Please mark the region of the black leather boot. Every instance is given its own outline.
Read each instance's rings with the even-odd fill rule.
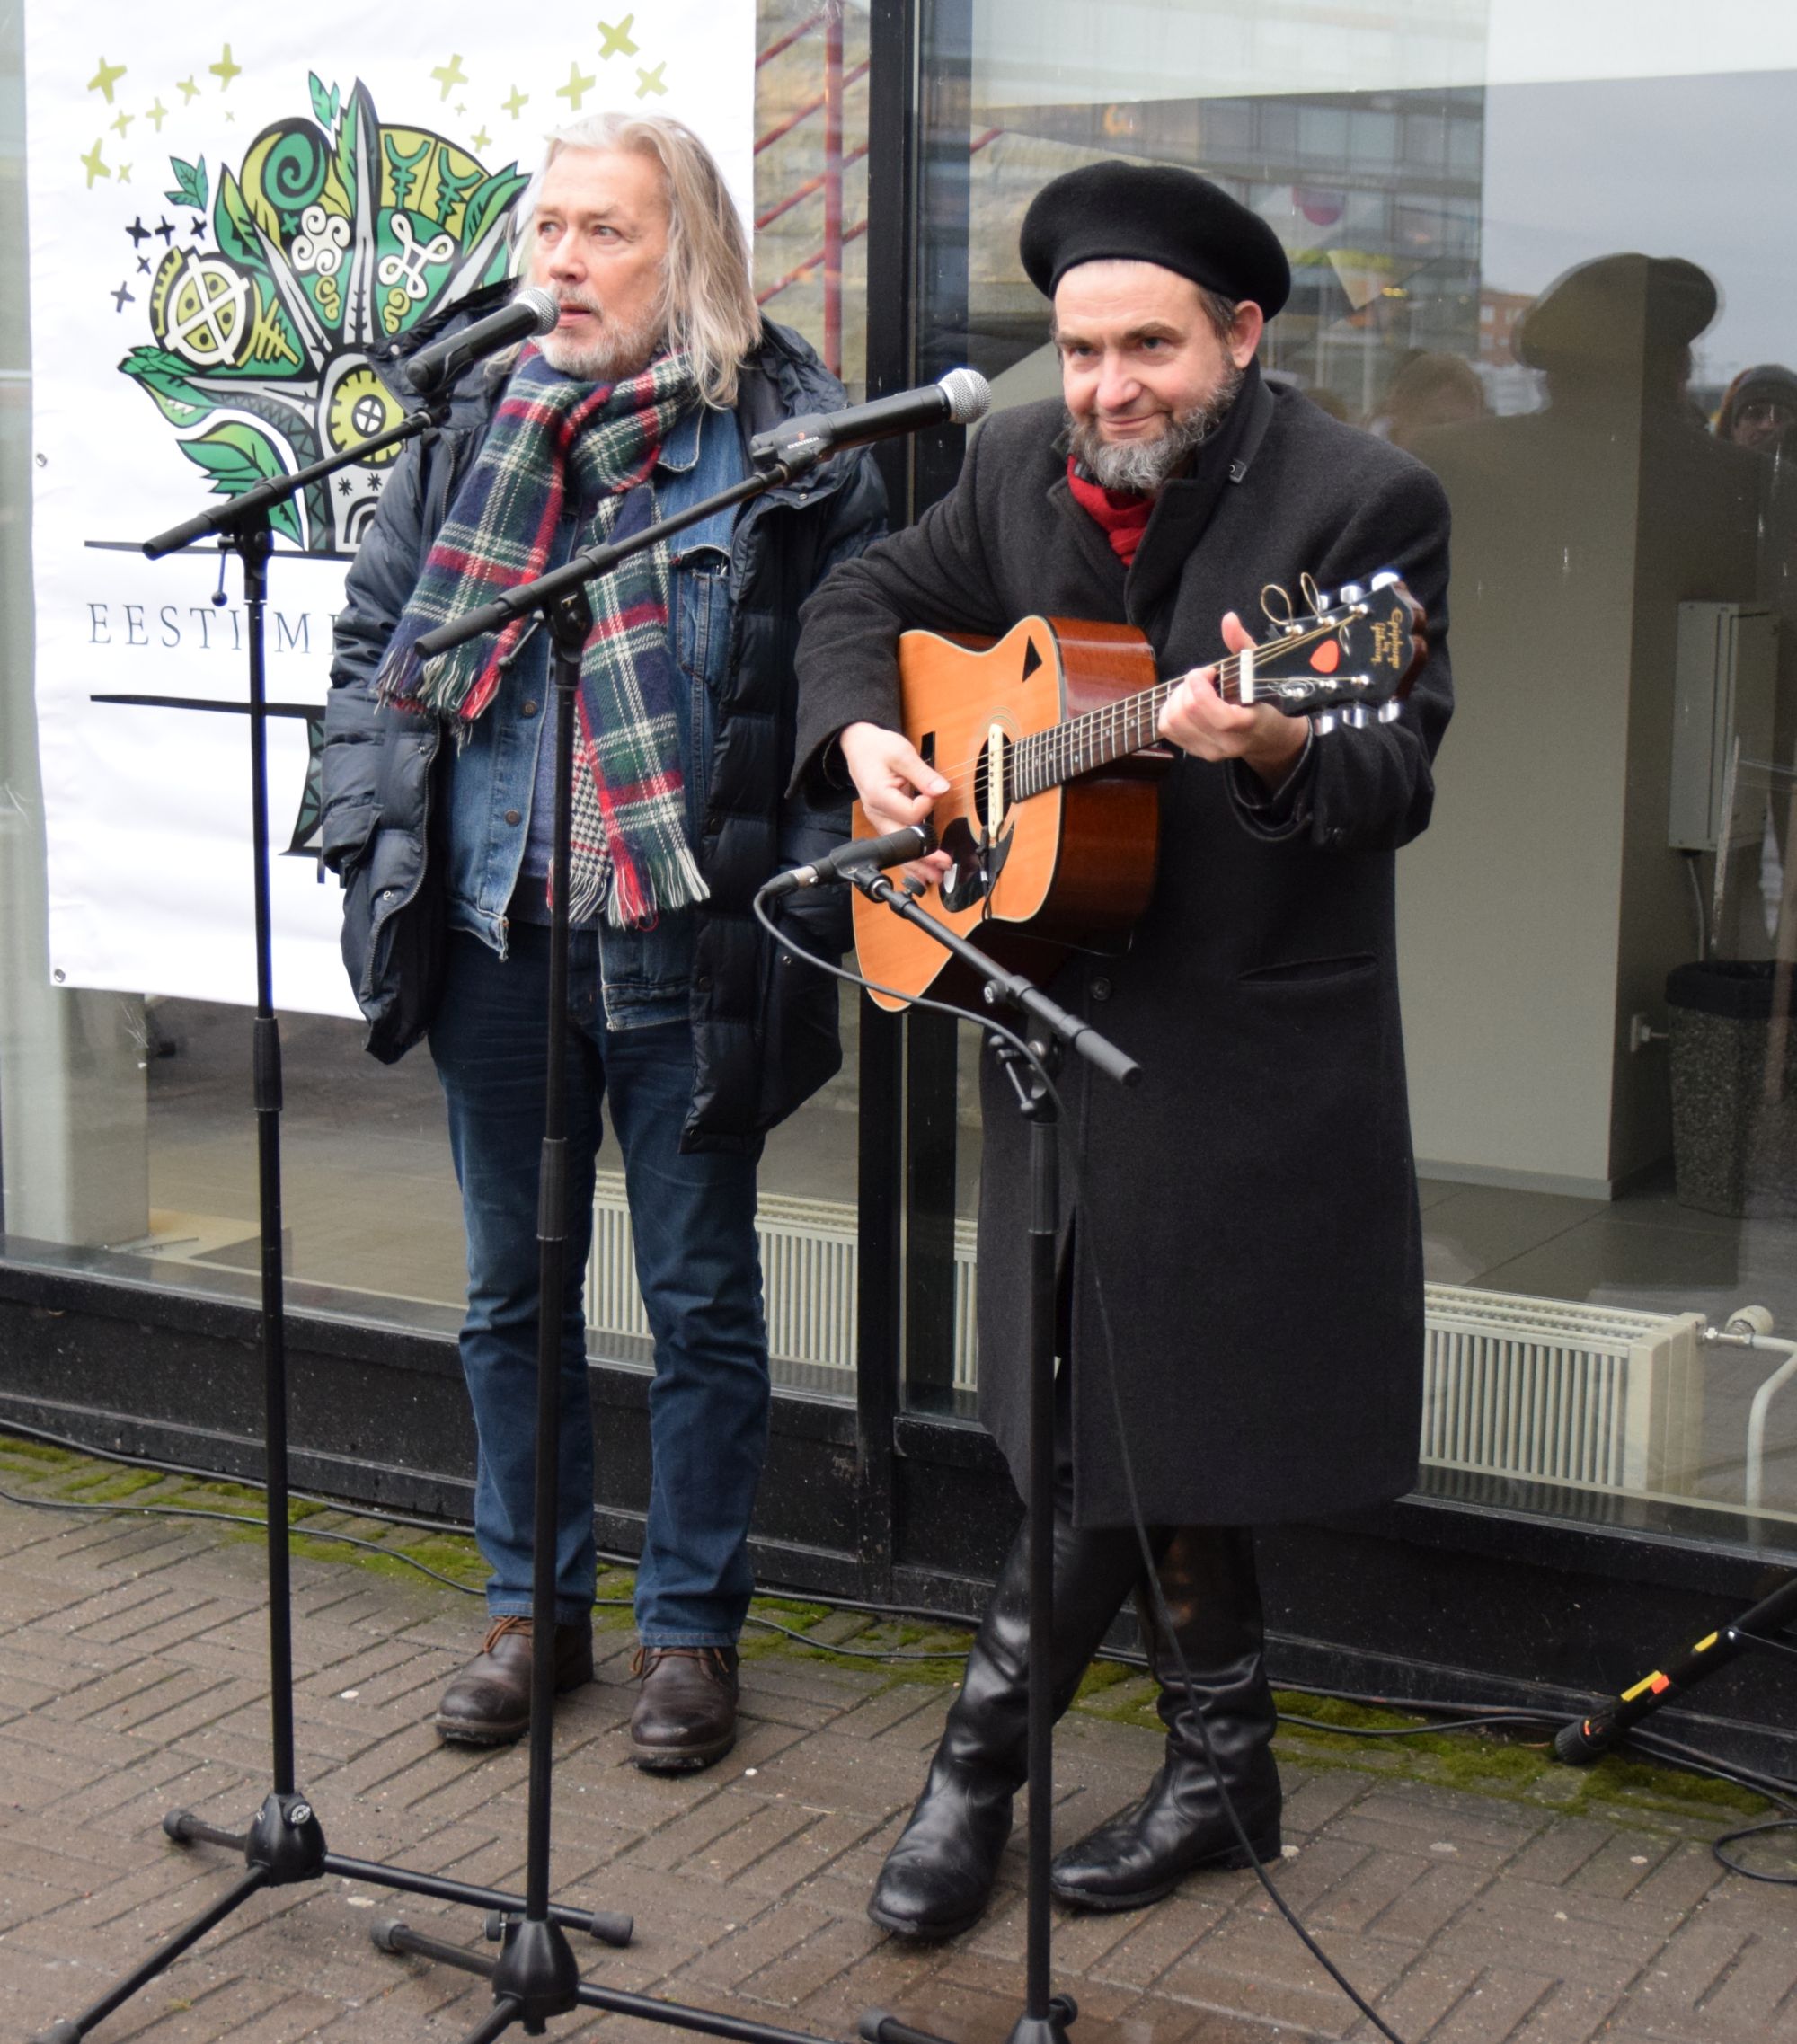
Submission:
[[[1029,1772],[1030,1558],[1027,1526],[1012,1544],[982,1619],[922,1795],[881,1871],[866,1912],[881,1928],[915,1938],[948,1938],[978,1922],[986,1907],[1011,1828],[1011,1801]],[[1054,1655],[1049,1672],[1057,1719],[1073,1700],[1085,1668],[1142,1570],[1134,1531],[1111,1526],[1080,1533],[1058,1510],[1055,1515]]]
[[[1280,1786],[1270,1745],[1278,1718],[1264,1672],[1262,1614],[1249,1529],[1188,1526],[1175,1533],[1157,1571],[1169,1615],[1205,1721],[1217,1771],[1213,1774],[1171,1648],[1154,1622],[1150,1599],[1139,1598],[1153,1669],[1161,1686],[1158,1711],[1168,1730],[1164,1763],[1144,1797],[1054,1860],[1053,1893],[1065,1902],[1090,1909],[1122,1911],[1164,1898],[1190,1871],[1248,1865],[1217,1791],[1220,1780],[1259,1858],[1276,1861],[1280,1852]]]

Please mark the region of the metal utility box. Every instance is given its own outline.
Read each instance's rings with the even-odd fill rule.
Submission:
[[[1768,761],[1773,743],[1777,618],[1770,607],[1690,600],[1678,605],[1669,844],[1677,852],[1713,852],[1729,827],[1722,812],[1731,753],[1738,740],[1741,760]]]

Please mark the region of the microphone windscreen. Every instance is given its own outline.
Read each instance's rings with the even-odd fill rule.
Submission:
[[[560,319],[560,305],[553,294],[540,286],[523,286],[516,295],[516,301],[532,307],[537,316],[532,332],[538,336],[545,335],[555,328]]]
[[[938,380],[938,386],[949,399],[950,421],[960,426],[982,419],[990,408],[991,388],[984,376],[968,367],[953,368]]]

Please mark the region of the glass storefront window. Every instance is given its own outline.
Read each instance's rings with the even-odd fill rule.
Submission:
[[[967,238],[966,299],[928,307],[1007,404],[1058,388],[1043,305],[1021,275],[1016,229],[1031,195],[1059,171],[1115,155],[1189,164],[1216,179],[1275,226],[1294,264],[1293,300],[1270,332],[1262,365],[1332,413],[1410,450],[1442,477],[1456,517],[1452,643],[1460,707],[1441,757],[1435,824],[1399,863],[1406,1032],[1438,1349],[1430,1453],[1445,1465],[1613,1493],[1672,1495],[1739,1509],[1747,1494],[1749,1407],[1780,1355],[1703,1346],[1692,1331],[1755,1303],[1797,1333],[1797,1171],[1775,1161],[1792,1080],[1783,1027],[1686,1012],[1668,977],[1695,961],[1743,968],[1797,957],[1797,909],[1784,882],[1797,755],[1796,288],[1790,220],[1764,201],[1797,171],[1797,31],[1745,5],[1692,20],[1598,5],[1562,36],[1534,0],[1417,0],[1397,9],[1253,8],[1243,0],[1138,0],[1101,12],[1006,0],[937,0],[933,32],[974,51],[966,134],[932,134],[925,161],[969,151],[960,215],[923,208],[929,234]],[[1719,916],[1715,839],[1674,825],[1733,749],[1748,814],[1723,850]],[[1763,1506],[1797,1517],[1797,1403],[1772,1406],[1765,1422]],[[1689,1150],[1728,1129],[1752,1152],[1728,1199],[1695,1191]],[[1572,1447],[1601,1394],[1633,1401],[1598,1456]],[[1484,1325],[1511,1360],[1474,1385],[1467,1328]],[[1487,1438],[1449,1410],[1478,1395],[1508,1417]],[[1585,1358],[1554,1378],[1554,1344]]]
[[[30,551],[31,421],[21,13],[0,7],[0,1025],[6,1228],[22,1250],[65,1257],[93,1252],[131,1276],[253,1293],[260,1252],[247,1007],[53,987],[44,942],[44,850],[35,767]],[[447,1329],[458,1320],[465,1281],[460,1209],[438,1084],[424,1049],[387,1067],[364,1054],[360,1023],[321,1015],[282,1013],[284,1266],[301,1298],[364,1317]],[[756,292],[769,317],[798,329],[860,396],[864,394],[868,28],[866,8],[763,0],[756,31],[754,243]],[[834,1397],[854,1394],[854,1008],[848,1002],[845,1073],[771,1138],[761,1176],[776,1379]],[[647,1359],[615,1148],[605,1147],[589,1299],[594,1350],[629,1362]]]

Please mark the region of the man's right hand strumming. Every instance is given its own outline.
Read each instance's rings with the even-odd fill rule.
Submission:
[[[949,791],[949,782],[923,760],[903,734],[864,721],[845,727],[837,737],[844,762],[868,820],[878,836],[926,822],[934,801]],[[952,863],[943,853],[934,853],[906,866],[904,872],[929,882],[940,881]]]

